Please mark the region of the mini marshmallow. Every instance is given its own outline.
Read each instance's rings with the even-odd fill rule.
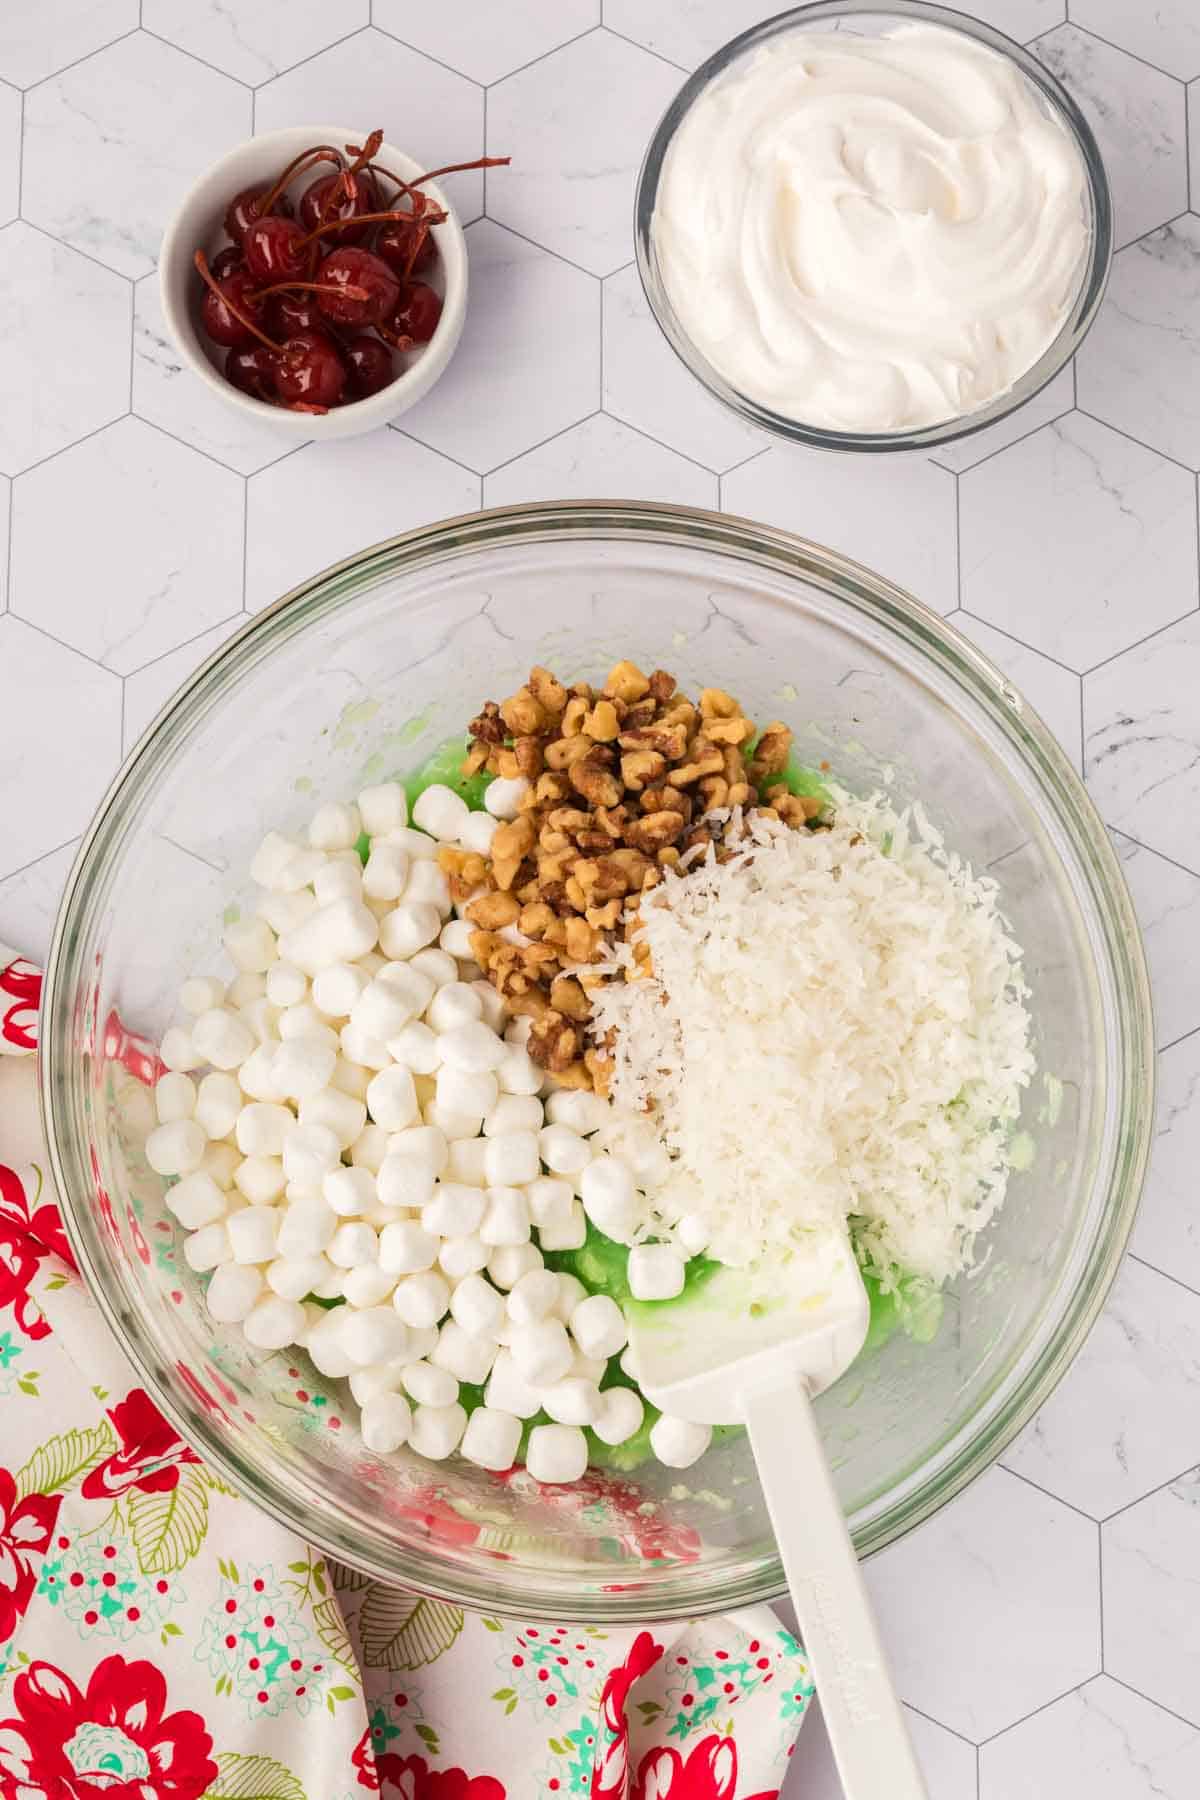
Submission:
[[[396,1286],[392,1299],[394,1309],[407,1325],[419,1328],[429,1328],[435,1326],[443,1319],[449,1306],[451,1295],[450,1287],[441,1274],[431,1268],[421,1272],[405,1276]]]
[[[486,1142],[478,1137],[456,1139],[449,1146],[448,1176],[452,1180],[483,1189],[485,1185],[485,1164]]]
[[[418,1018],[428,1004],[433,991],[428,979],[400,964],[387,966],[384,973],[377,976],[355,1003],[350,1016],[351,1024],[365,1035],[386,1041],[395,1037],[412,1021]]]
[[[337,1215],[320,1199],[293,1202],[287,1206],[278,1228],[278,1251],[280,1256],[297,1260],[316,1255],[324,1251],[332,1239],[338,1223]]]
[[[436,1092],[438,1105],[463,1116],[477,1117],[480,1121],[494,1106],[498,1097],[496,1077],[488,1072],[469,1072],[447,1066],[443,1063],[436,1075]]]
[[[387,1155],[389,1135],[375,1123],[368,1123],[350,1147],[352,1166],[365,1168],[377,1175]]]
[[[491,1073],[502,1064],[509,1048],[494,1031],[480,1020],[474,1020],[452,1027],[440,1033],[437,1040],[442,1064],[451,1069],[469,1074]]]
[[[417,1406],[414,1411],[409,1441],[412,1449],[428,1459],[438,1461],[450,1456],[458,1446],[466,1428],[467,1414],[461,1405],[455,1403],[445,1407]]]
[[[502,1246],[515,1246],[527,1243],[530,1237],[530,1212],[524,1191],[516,1187],[499,1186],[487,1188],[487,1205],[479,1231],[480,1240],[491,1248]]]
[[[387,782],[366,787],[358,794],[357,803],[362,828],[371,838],[404,828],[408,820],[407,792],[399,782]]]
[[[211,1317],[220,1323],[235,1324],[244,1320],[261,1296],[263,1287],[262,1275],[257,1267],[228,1262],[214,1269],[205,1295],[207,1308]]]
[[[684,1262],[673,1248],[666,1244],[639,1244],[630,1249],[627,1262],[627,1274],[631,1293],[634,1299],[641,1301],[659,1301],[673,1299],[683,1290],[686,1272]]]
[[[412,860],[436,860],[439,849],[437,841],[426,833],[410,826],[398,828],[387,833],[384,841],[395,844],[404,849]]]
[[[180,989],[179,1000],[181,1008],[188,1014],[196,1016],[222,1004],[225,996],[225,985],[217,978],[193,978],[186,979]]]
[[[458,970],[456,960],[443,949],[430,947],[417,952],[409,961],[409,966],[429,979],[436,990],[458,980]]]
[[[374,1073],[390,1067],[393,1060],[384,1040],[371,1037],[348,1022],[339,1032],[339,1044],[341,1052],[347,1059],[367,1067]]]
[[[233,1185],[236,1170],[240,1163],[241,1157],[235,1146],[226,1142],[208,1143],[200,1167],[222,1190],[228,1191]]]
[[[551,1312],[558,1297],[558,1279],[555,1273],[544,1268],[530,1271],[521,1277],[508,1293],[506,1306],[508,1315],[514,1325],[520,1326],[532,1323]]]
[[[708,1450],[712,1436],[712,1426],[696,1423],[663,1413],[652,1425],[649,1436],[651,1449],[660,1462],[671,1468],[686,1468],[698,1460]]]
[[[580,1173],[594,1158],[594,1152],[583,1137],[569,1127],[561,1124],[550,1124],[538,1133],[539,1158],[553,1173],[571,1175]]]
[[[510,1290],[522,1276],[543,1266],[543,1261],[540,1251],[529,1242],[518,1246],[502,1246],[492,1250],[487,1262],[487,1272],[494,1285],[506,1291]]]
[[[454,1320],[470,1336],[492,1335],[505,1319],[505,1299],[481,1274],[473,1273],[464,1278],[455,1289],[450,1301],[450,1310]]]
[[[641,1397],[628,1387],[616,1386],[601,1392],[599,1407],[590,1423],[597,1437],[605,1444],[614,1446],[625,1442],[642,1428],[645,1410]]]
[[[323,1015],[305,998],[282,1009],[277,1015],[276,1035],[283,1041],[311,1037],[322,1043],[336,1043],[337,1035],[326,1023]]]
[[[276,936],[264,919],[256,917],[229,923],[223,934],[222,941],[226,952],[236,969],[249,973],[264,973],[278,955]]]
[[[318,808],[309,825],[307,835],[309,845],[313,848],[329,852],[352,848],[362,831],[362,823],[358,809],[354,804],[326,803]]]
[[[403,1352],[407,1343],[407,1328],[391,1306],[378,1305],[359,1310],[349,1309],[342,1328],[342,1344],[346,1354],[358,1368],[387,1361]]]
[[[278,831],[270,831],[262,840],[250,863],[250,876],[255,883],[267,889],[274,888],[300,847],[291,839]]]
[[[587,1297],[587,1290],[577,1276],[561,1270],[557,1275],[558,1294],[551,1311],[565,1323],[569,1323],[571,1315],[580,1302]]]
[[[599,1128],[610,1110],[606,1102],[593,1093],[575,1089],[558,1089],[546,1101],[546,1117],[550,1124],[565,1126],[584,1137]]]
[[[327,1089],[338,1058],[338,1044],[306,1036],[283,1042],[274,1053],[272,1063],[272,1079],[278,1092],[285,1097],[298,1103],[307,1102]]]
[[[373,845],[362,875],[362,889],[369,898],[397,902],[404,894],[412,865],[406,851],[397,845],[380,842]]]
[[[568,1374],[571,1366],[572,1348],[565,1328],[559,1320],[547,1316],[514,1330],[510,1347],[519,1372],[528,1381],[539,1387],[558,1381]]]
[[[179,1118],[157,1126],[147,1137],[144,1148],[147,1162],[156,1173],[165,1176],[185,1175],[199,1169],[208,1140],[202,1125],[195,1120]]]
[[[488,1186],[519,1186],[537,1180],[541,1172],[537,1136],[531,1132],[506,1133],[488,1140],[485,1162],[485,1169]]]
[[[468,1275],[484,1268],[488,1262],[489,1250],[475,1234],[451,1237],[444,1240],[439,1250],[437,1260],[442,1270],[452,1283],[456,1283]]]
[[[379,1238],[373,1227],[362,1219],[343,1222],[336,1230],[327,1249],[329,1260],[339,1268],[348,1269],[379,1262]]]
[[[484,806],[488,814],[498,821],[510,821],[517,818],[525,794],[529,791],[530,783],[525,776],[514,778],[499,777],[489,783],[484,793]]]
[[[512,1414],[521,1419],[531,1418],[541,1409],[540,1393],[521,1373],[510,1350],[502,1347],[498,1351],[485,1390],[485,1402],[488,1407]]]
[[[319,906],[325,906],[341,898],[347,898],[358,901],[363,900],[362,866],[354,852],[349,852],[353,859],[353,866],[346,862],[331,859],[313,876],[313,892]]]
[[[517,1015],[509,1020],[504,1029],[503,1034],[507,1043],[520,1048],[526,1048],[532,1029],[533,1021],[529,1016]]]
[[[418,1404],[433,1406],[447,1406],[457,1400],[459,1389],[459,1381],[449,1370],[426,1361],[418,1361],[408,1366],[402,1374],[402,1385]]]
[[[479,996],[470,985],[457,979],[438,988],[428,1005],[427,1019],[430,1026],[438,1035],[451,1033],[465,1025],[481,1023],[482,1003]]]
[[[340,1053],[336,1059],[330,1081],[331,1086],[355,1099],[365,1101],[365,1095],[374,1071],[352,1062]]]
[[[435,783],[424,789],[412,808],[412,824],[441,842],[453,844],[457,842],[470,815],[466,802],[450,788],[442,784]]]
[[[501,821],[485,811],[470,813],[462,828],[459,844],[465,851],[485,857],[490,856],[492,841]]]
[[[289,1008],[306,1001],[309,986],[307,976],[293,964],[277,960],[267,972],[266,983],[266,998],[274,1007]]]
[[[573,1199],[569,1210],[565,1217],[561,1216],[550,1219],[539,1227],[538,1235],[541,1248],[547,1251],[567,1251],[583,1248],[587,1237],[587,1221],[583,1206],[579,1201]]]
[[[442,919],[435,905],[427,902],[410,903],[406,901],[393,908],[378,924],[378,940],[385,957],[403,961],[436,940],[442,927]]]
[[[556,1224],[565,1225],[570,1220],[574,1203],[574,1193],[569,1183],[548,1177],[540,1177],[525,1189],[531,1222],[539,1229]]]
[[[338,1134],[326,1125],[308,1122],[298,1123],[293,1121],[284,1141],[282,1161],[284,1173],[288,1181],[314,1191],[321,1191],[326,1175],[338,1167],[341,1150]]]
[[[414,1073],[433,1074],[441,1063],[441,1052],[437,1036],[427,1024],[414,1020],[406,1025],[397,1033],[388,1038],[387,1047],[394,1060]]]
[[[228,1196],[210,1175],[202,1170],[196,1170],[177,1182],[166,1191],[165,1202],[169,1211],[186,1230],[197,1230],[223,1218],[228,1209]]]
[[[350,1374],[355,1365],[346,1352],[343,1339],[346,1308],[339,1307],[325,1313],[324,1319],[307,1331],[304,1346],[319,1372],[332,1379],[341,1379]]]
[[[397,1132],[414,1123],[420,1116],[411,1070],[395,1065],[378,1073],[369,1085],[366,1099],[370,1117],[389,1132]]]
[[[608,1357],[619,1353],[628,1341],[627,1325],[620,1308],[612,1298],[603,1294],[592,1294],[579,1302],[570,1316],[570,1332],[583,1354],[592,1357]]]
[[[314,975],[311,988],[311,1002],[318,1012],[330,1018],[348,1018],[356,1001],[368,984],[368,978],[362,969],[345,962],[335,962]]]
[[[586,1357],[576,1348],[573,1354],[570,1375],[592,1383],[598,1387],[605,1376],[608,1365],[608,1359],[603,1357]]]
[[[587,1442],[583,1431],[575,1426],[563,1424],[535,1426],[530,1433],[526,1456],[526,1469],[537,1481],[545,1483],[568,1483],[579,1480],[587,1466]]]
[[[352,1395],[361,1408],[380,1395],[397,1392],[400,1386],[401,1376],[407,1361],[406,1356],[401,1356],[386,1363],[352,1371],[349,1376],[349,1384]]]
[[[344,1296],[350,1307],[358,1309],[376,1308],[391,1300],[397,1278],[385,1271],[377,1263],[361,1265],[345,1272],[342,1284]]]
[[[328,1274],[330,1266],[323,1254],[316,1253],[306,1256],[292,1258],[280,1256],[270,1263],[266,1270],[267,1285],[281,1298],[298,1301],[303,1300]]]
[[[477,928],[466,919],[455,919],[450,921],[442,928],[439,939],[439,947],[462,963],[472,958],[471,940]]]
[[[483,1468],[499,1472],[509,1469],[514,1464],[522,1429],[522,1422],[516,1415],[486,1406],[477,1408],[470,1414],[460,1447],[463,1457]]]
[[[464,1236],[476,1232],[484,1215],[486,1199],[482,1188],[442,1180],[430,1201],[423,1208],[421,1221],[426,1230],[440,1238]]]
[[[168,1071],[155,1083],[154,1098],[156,1114],[159,1124],[167,1124],[180,1120],[190,1119],[196,1114],[197,1088],[188,1075],[180,1071]]]
[[[275,1075],[275,1057],[280,1045],[267,1043],[258,1045],[237,1071],[237,1081],[244,1094],[255,1100],[278,1101],[284,1097]]]
[[[303,1098],[299,1106],[299,1120],[303,1126],[316,1125],[324,1126],[333,1133],[341,1151],[349,1149],[362,1131],[367,1119],[367,1108],[364,1103],[333,1089],[325,1089],[319,1093]]]
[[[543,1118],[542,1102],[534,1096],[524,1096],[501,1094],[491,1112],[484,1118],[483,1131],[485,1137],[497,1137],[514,1133],[537,1132],[541,1129]]]
[[[524,1048],[510,1044],[503,1060],[495,1073],[502,1093],[518,1095],[539,1095],[545,1079],[545,1072],[534,1063]]]
[[[585,1212],[596,1228],[618,1243],[629,1243],[641,1216],[642,1208],[637,1195],[632,1174],[625,1164],[611,1155],[603,1154],[594,1158],[583,1170],[580,1180],[580,1192]]]
[[[276,892],[266,895],[257,902],[255,909],[256,916],[266,921],[278,938],[302,924],[318,909],[315,896],[308,888],[304,887],[294,892]],[[232,986],[227,999],[234,1000]]]
[[[406,903],[427,903],[433,905],[443,917],[450,911],[451,901],[447,877],[435,861],[419,860],[411,864],[404,895]]]
[[[437,1259],[439,1246],[436,1240],[415,1221],[399,1221],[385,1226],[378,1240],[378,1259],[381,1267],[398,1276],[429,1270]]]
[[[362,901],[344,896],[322,906],[301,925],[279,939],[279,955],[313,977],[335,964],[352,962],[374,948],[379,936],[379,922]]]
[[[235,1135],[238,1148],[246,1155],[261,1154],[277,1157],[282,1154],[286,1137],[295,1126],[294,1116],[287,1107],[278,1104],[254,1102],[244,1107],[238,1116]]]
[[[202,1060],[196,1053],[190,1031],[180,1026],[172,1026],[164,1034],[159,1049],[160,1058],[169,1071],[186,1072],[196,1069]]]
[[[324,1172],[321,1183],[321,1191],[325,1202],[335,1214],[343,1218],[352,1218],[364,1214],[377,1200],[376,1180],[370,1170],[360,1167],[345,1167],[339,1163]]]
[[[280,1036],[279,1027],[281,1011],[264,996],[251,1002],[239,1010],[239,1018],[251,1031],[258,1044],[273,1042]]]
[[[189,1232],[183,1243],[183,1254],[189,1268],[198,1273],[207,1271],[232,1260],[232,1254],[225,1225],[220,1219]]]
[[[442,1324],[437,1345],[429,1360],[435,1368],[446,1370],[462,1382],[481,1384],[486,1380],[496,1357],[498,1346],[494,1336],[473,1334],[452,1318]]]
[[[450,1145],[459,1140],[470,1140],[477,1137],[482,1121],[482,1115],[459,1112],[447,1106],[440,1105],[435,1099],[423,1108],[423,1119],[428,1126],[439,1129]]]
[[[542,1388],[542,1406],[551,1419],[561,1424],[580,1426],[592,1424],[601,1408],[601,1393],[595,1382],[572,1373]]]
[[[226,1223],[233,1260],[240,1264],[261,1264],[273,1260],[278,1252],[278,1231],[282,1216],[278,1209],[266,1204],[252,1204],[229,1214]]]
[[[192,1027],[192,1040],[197,1056],[217,1069],[230,1070],[239,1066],[250,1054],[256,1043],[256,1036],[250,1025],[235,1013],[223,1007],[216,1007],[196,1018]]]
[[[470,982],[471,989],[480,997],[483,1022],[498,1035],[502,1035],[507,1015],[507,1007],[502,997],[485,977],[477,977]]]
[[[413,1425],[412,1410],[402,1395],[392,1392],[376,1394],[363,1404],[360,1421],[360,1430],[363,1442],[367,1449],[376,1454],[386,1455],[394,1452],[409,1440]]]
[[[680,1247],[689,1257],[701,1254],[706,1249],[710,1239],[710,1232],[707,1223],[699,1214],[689,1213],[682,1216],[674,1225],[674,1235]]]
[[[408,1127],[399,1132],[388,1134],[388,1155],[396,1156],[415,1163],[437,1177],[446,1171],[449,1159],[449,1146],[445,1136],[436,1128],[422,1124]]]

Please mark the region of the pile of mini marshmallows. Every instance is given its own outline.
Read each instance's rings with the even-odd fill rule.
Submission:
[[[500,1472],[514,1465],[525,1423],[541,1410],[552,1420],[530,1430],[524,1464],[543,1483],[576,1481],[587,1467],[586,1425],[607,1445],[621,1445],[644,1425],[644,1403],[628,1385],[600,1388],[612,1356],[632,1380],[625,1319],[614,1300],[544,1266],[542,1253],[582,1247],[588,1223],[629,1248],[628,1275],[635,1298],[669,1299],[682,1290],[686,1249],[644,1242],[660,1146],[645,1123],[621,1118],[594,1094],[554,1089],[525,1050],[528,1020],[512,1020],[470,956],[471,926],[454,912],[436,852],[445,843],[486,855],[500,817],[515,817],[525,783],[497,781],[487,791],[490,812],[474,814],[449,787],[430,785],[409,814],[404,789],[394,782],[364,789],[356,803],[320,806],[302,844],[272,831],[250,864],[264,897],[223,935],[236,978],[186,980],[179,999],[189,1021],[166,1031],[147,1162],[170,1183],[165,1202],[187,1234],[183,1252],[192,1270],[209,1275],[207,1309],[264,1352],[299,1344],[326,1378],[349,1379],[367,1448],[384,1455],[405,1445],[435,1461],[458,1452],[480,1467]],[[649,1433],[652,1452],[669,1467],[686,1468],[708,1448],[709,1429],[662,1415]],[[467,1415],[459,1383],[486,1384],[484,1402]],[[365,865],[355,845],[370,839]]]

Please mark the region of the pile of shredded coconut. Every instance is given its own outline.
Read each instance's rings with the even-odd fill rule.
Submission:
[[[769,820],[743,827],[738,855],[670,874],[641,911],[654,974],[644,979],[610,979],[592,991],[594,1032],[616,1028],[612,1098],[620,1108],[649,1110],[672,1162],[670,1175],[653,1197],[660,1216],[699,1215],[709,1232],[709,1255],[738,1266],[795,1242],[799,1232],[849,1221],[863,1265],[889,1288],[906,1274],[942,1283],[970,1265],[974,1238],[1004,1200],[1009,1166],[1008,1143],[1033,1066],[1019,948],[997,908],[997,886],[950,853],[918,806],[898,814],[881,794],[865,800],[834,790],[834,822],[828,830],[789,830]],[[622,976],[633,955],[625,944],[606,973]]]

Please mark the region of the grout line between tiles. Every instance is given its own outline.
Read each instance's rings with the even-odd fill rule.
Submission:
[[[340,47],[358,37],[371,28],[369,24],[357,27],[288,66],[284,69],[256,84],[252,84],[252,90],[255,94],[290,75],[331,51]],[[380,33],[386,37],[391,34]]]
[[[1130,644],[1124,646],[1095,664],[1080,672],[1084,677],[1093,675],[1134,651],[1139,649],[1193,617],[1200,609],[1200,602],[1193,604],[1181,614]]]
[[[230,81],[249,93],[253,91],[253,84],[217,65],[175,40],[166,38],[152,29],[142,26],[142,35],[166,48],[177,52],[220,78]]]
[[[1123,426],[1119,427],[1091,412],[1086,407],[1076,403],[1073,410],[1108,431],[1137,445],[1158,459],[1179,469],[1194,478],[1196,471],[1188,465],[1161,448],[1135,435]]]
[[[44,850],[23,864],[0,875],[0,881],[7,882],[27,872],[49,857],[59,854],[77,842],[80,835],[76,833],[51,848]]]
[[[1200,1031],[1200,1025],[1181,1034],[1160,1047],[1158,1051],[1159,1056],[1163,1055],[1167,1051],[1171,1050],[1184,1043],[1190,1038],[1196,1036]],[[1139,1258],[1135,1260],[1143,1260]]]
[[[97,46],[28,84],[23,91],[30,94],[53,80],[57,80],[93,57],[98,57],[117,45],[138,34],[140,27],[136,25],[108,42]]]
[[[1077,30],[1121,55],[1126,56],[1157,74],[1186,87],[1184,79],[1126,47],[1114,42],[1097,31],[1090,25],[1083,26],[1072,20],[1068,10],[1068,22],[1075,24]]]
[[[543,62],[553,55],[570,47],[595,34],[602,26],[598,22],[541,52],[536,56],[483,84],[485,90],[497,87]]]
[[[1051,1501],[1060,1504],[1090,1524],[1098,1528],[1100,1521],[1080,1506],[1064,1497],[1059,1493],[1045,1487],[1031,1477],[1012,1467],[1001,1457],[1000,1466],[1010,1476],[1038,1492]]]
[[[632,38],[604,21],[598,29],[603,29],[609,35],[654,58],[662,64],[688,77],[692,72],[691,68]]]
[[[503,218],[488,213],[489,221],[499,229],[503,230],[546,255],[554,258],[573,270],[601,285],[611,271],[601,274],[587,268],[515,227]],[[478,222],[473,219],[470,223]]]
[[[1191,1474],[1200,1472],[1200,1466],[1194,1462],[1174,1472],[1166,1479],[1145,1492],[1127,1501],[1100,1520],[1101,1527],[1107,1527],[1123,1516],[1148,1500],[1169,1489],[1178,1482]],[[1185,1285],[1175,1281],[1175,1285]],[[1165,1278],[1174,1281],[1173,1277]],[[1142,1261],[1141,1257],[1134,1260]]]
[[[1200,1299],[1200,1291],[1181,1278],[1151,1262],[1142,1254],[1130,1250],[1126,1253],[1129,1260],[1134,1262],[1197,1299]],[[1179,1479],[1181,1474],[1185,1474],[1196,1464],[1190,1463],[1188,1467],[1172,1475],[1167,1482],[1159,1485],[1170,1485],[1171,1481]],[[1187,1037],[1197,1035],[1195,1030],[1174,1041],[1175,1044],[1186,1041]],[[1175,1045],[1167,1045],[1164,1049],[1171,1048]],[[1164,1051],[1160,1051],[1156,1054],[1161,1056]],[[1115,1513],[1105,1517],[1116,1516]]]
[[[1104,1673],[1106,1677],[1152,1706],[1160,1710],[1184,1725],[1194,1734],[1198,1729],[1196,1721],[1188,1718],[1163,1702],[1135,1686],[1124,1677],[1113,1674],[1111,1670],[1105,1669]],[[1165,1794],[1160,1788],[1157,1792],[1162,1796],[1162,1800],[1171,1800],[1171,1796]]]

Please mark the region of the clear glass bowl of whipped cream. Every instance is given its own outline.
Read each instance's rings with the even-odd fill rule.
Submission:
[[[1084,337],[1103,297],[1112,250],[1112,211],[1107,179],[1093,133],[1066,91],[1030,53],[978,20],[919,0],[894,0],[886,9],[852,0],[820,0],[764,21],[716,52],[682,87],[653,134],[640,176],[636,207],[637,260],[650,307],[679,357],[716,397],[767,431],[818,447],[864,451],[930,447],[994,424],[1033,396],[1064,366]]]

